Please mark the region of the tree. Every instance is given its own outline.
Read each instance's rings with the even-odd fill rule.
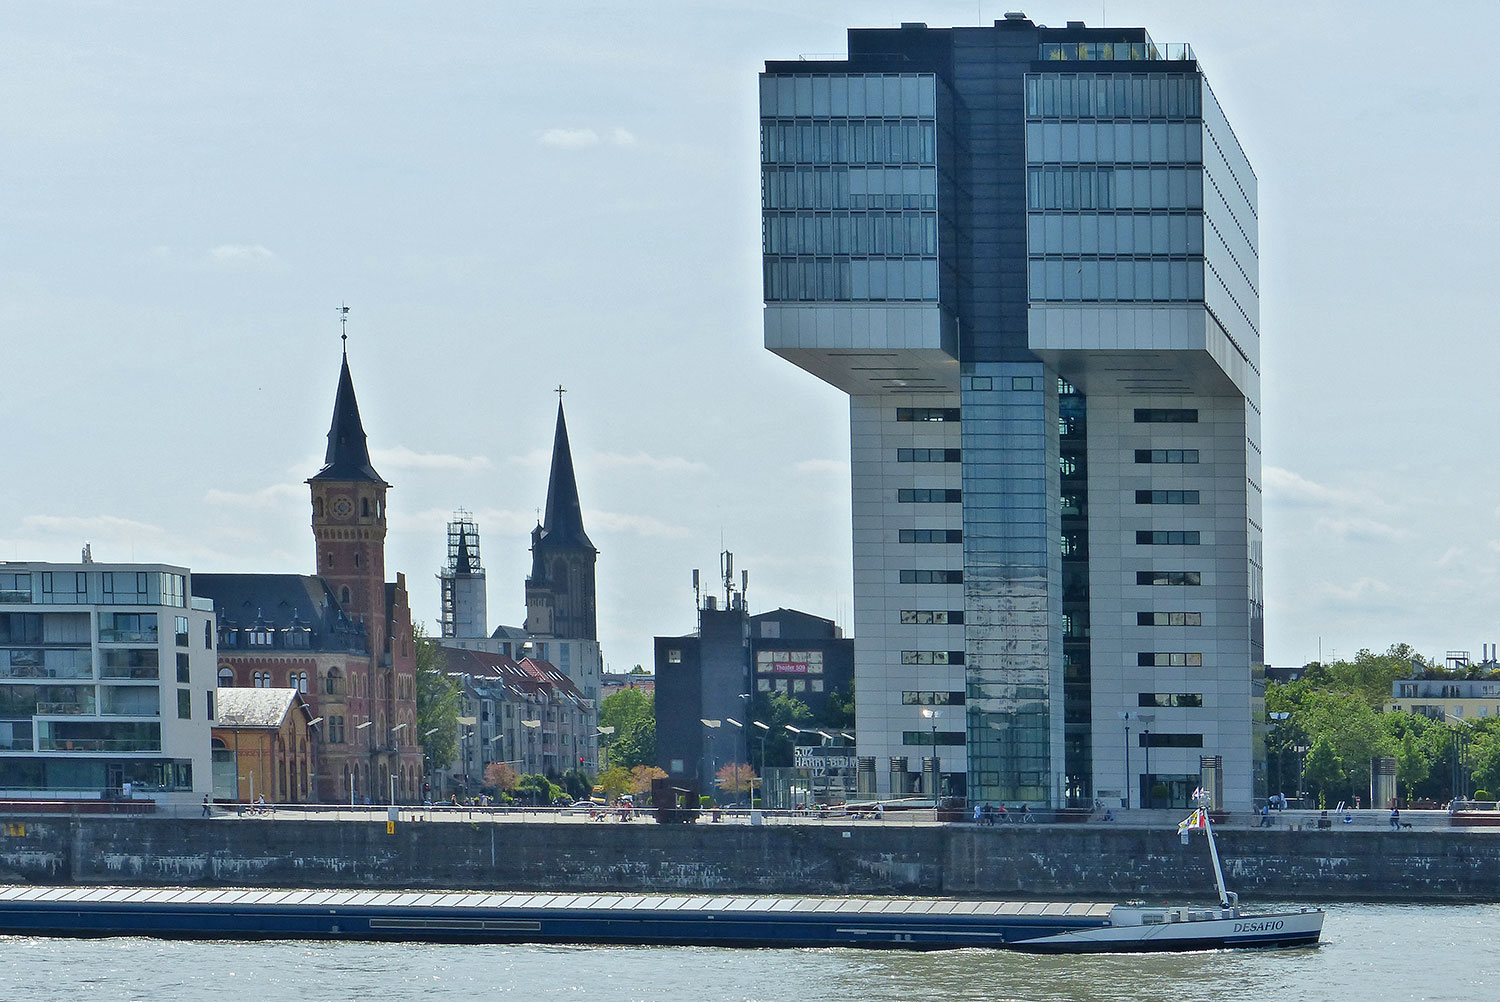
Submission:
[[[629,788],[632,793],[641,794],[649,792],[654,779],[667,778],[667,773],[658,767],[652,766],[639,765],[630,770]]]
[[[646,675],[651,673],[640,664],[636,664],[630,671],[629,674],[638,675]]]
[[[630,771],[620,766],[613,766],[600,775],[598,783],[607,802],[612,802],[620,796],[630,790],[631,776]]]
[[[1409,729],[1402,737],[1396,749],[1397,778],[1399,785],[1405,789],[1407,802],[1412,801],[1416,785],[1426,779],[1431,769],[1431,760],[1413,728]]]
[[[812,712],[804,702],[779,691],[767,697],[763,694],[757,695],[752,708],[755,719],[770,725],[764,733],[764,742],[760,741],[759,728],[750,730],[752,763],[759,767],[757,771],[763,775],[767,762],[776,767],[791,767],[793,759],[793,735],[785,726],[807,726],[811,722]],[[764,744],[764,760],[761,759],[761,745]]]
[[[1332,743],[1324,736],[1319,736],[1308,751],[1303,774],[1306,783],[1310,789],[1317,791],[1319,806],[1326,806],[1328,789],[1342,786],[1344,778],[1344,765],[1335,752]]]
[[[730,762],[719,769],[715,778],[715,785],[724,793],[735,795],[742,794],[753,788],[755,780],[755,774],[749,765],[736,762]]]
[[[460,703],[458,685],[444,673],[444,657],[436,641],[426,637],[424,625],[418,624],[413,627],[413,635],[416,669],[417,735],[430,769],[446,766],[457,757],[458,716]]]
[[[518,798],[534,806],[549,806],[563,795],[563,791],[540,773],[524,774],[513,788]]]
[[[486,786],[494,788],[499,792],[505,792],[516,789],[521,779],[520,775],[508,764],[504,762],[492,762],[485,768],[483,780]]]
[[[847,692],[838,689],[828,693],[826,700],[815,718],[815,724],[833,730],[847,730],[855,727],[855,699],[854,684],[851,679]]]
[[[656,755],[654,694],[642,689],[626,688],[617,691],[606,697],[600,704],[600,727],[614,728],[613,733],[601,734],[601,744],[608,752],[608,760],[611,764],[630,768],[643,765],[655,765]]]

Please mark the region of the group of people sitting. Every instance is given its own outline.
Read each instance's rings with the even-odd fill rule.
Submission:
[[[977,824],[993,826],[999,822],[1009,823],[1015,820],[1034,823],[1035,819],[1027,804],[1021,804],[1015,813],[1016,818],[1012,818],[1003,801],[997,807],[989,803],[975,805],[973,809],[973,821]]]

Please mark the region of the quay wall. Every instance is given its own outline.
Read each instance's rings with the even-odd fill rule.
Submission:
[[[898,894],[1009,898],[1211,900],[1212,870],[1201,835],[1185,846],[1172,831],[1105,826],[900,826],[871,823],[752,826],[740,825],[570,824],[550,822],[401,823],[388,835],[384,822],[304,820],[210,820],[37,815],[9,818],[0,829],[0,883],[304,887],[797,894]],[[1500,833],[1222,830],[1218,840],[1228,885],[1246,900],[1435,902],[1500,900]]]

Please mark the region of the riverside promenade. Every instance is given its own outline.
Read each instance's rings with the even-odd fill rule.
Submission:
[[[1033,899],[1197,901],[1212,897],[1213,879],[1201,837],[1184,846],[1175,831],[1181,811],[1125,812],[1117,821],[983,825],[937,822],[932,811],[889,812],[882,819],[771,815],[760,825],[737,813],[683,825],[661,825],[648,820],[590,820],[587,810],[511,811],[456,808],[403,808],[392,824],[385,808],[281,808],[249,814],[219,810],[213,818],[6,814],[0,827],[0,883],[98,885],[514,890],[604,892],[862,895],[900,894]],[[1228,883],[1247,901],[1500,901],[1500,830],[1439,828],[1447,815],[1420,811],[1411,828],[1392,831],[1383,812],[1357,812],[1354,823],[1317,830],[1317,812],[1285,812],[1278,828],[1256,828],[1250,817],[1216,826]]]

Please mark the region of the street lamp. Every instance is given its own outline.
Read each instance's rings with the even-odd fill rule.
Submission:
[[[1273,764],[1271,785],[1272,789],[1268,791],[1268,798],[1279,792],[1279,754],[1274,757],[1268,748],[1268,758]],[[1290,712],[1282,711],[1267,713],[1268,718],[1272,721],[1271,725],[1273,737],[1278,733],[1280,728],[1290,716]]]
[[[722,727],[721,719],[700,718],[700,722],[704,727],[709,729],[709,761],[710,767],[708,781],[712,785],[716,775],[716,759],[714,753],[714,740],[716,730]]]
[[[925,707],[920,710],[922,716],[931,722],[931,776],[930,789],[926,792],[933,799],[936,806],[938,797],[940,781],[940,762],[938,754],[937,733],[937,722],[943,711],[930,707]]]
[[[1124,735],[1124,749],[1122,791],[1122,808],[1129,809],[1130,803],[1129,739],[1129,729],[1130,713],[1126,711],[1120,711],[1119,716],[1123,723]]]
[[[1144,805],[1149,810],[1154,804],[1153,785],[1149,762],[1150,750],[1150,727],[1154,722],[1155,714],[1137,714],[1137,720],[1142,726],[1142,741],[1144,752],[1143,783],[1145,787],[1143,795]]]
[[[757,720],[752,720],[750,724],[761,729],[760,740],[762,756],[760,766],[759,788],[761,809],[765,808],[764,779],[766,768],[766,738],[770,729],[769,725]]]

